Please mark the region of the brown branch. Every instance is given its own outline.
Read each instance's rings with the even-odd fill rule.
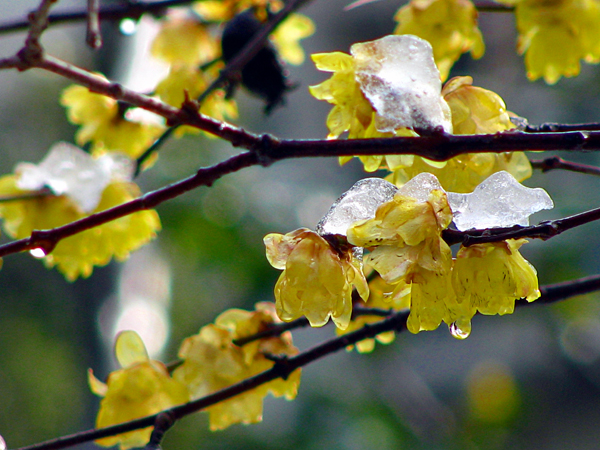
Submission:
[[[403,332],[406,328],[406,322],[409,314],[408,310],[392,314],[381,321],[366,325],[360,329],[338,337],[333,338],[295,356],[280,360],[270,369],[226,388],[194,401],[175,407],[157,414],[110,427],[88,430],[48,441],[20,448],[16,450],[57,450],[98,439],[116,435],[154,425],[159,417],[164,416],[168,426],[174,421],[245,392],[278,378],[286,378],[291,372],[312,362],[346,348],[363,340],[388,331]],[[585,293],[600,290],[600,275],[541,287],[542,296],[535,302],[516,302],[521,307],[538,303],[548,303],[567,299]]]
[[[508,239],[530,238],[546,240],[556,236],[568,230],[600,219],[600,208],[596,208],[588,211],[564,218],[543,222],[537,225],[529,226],[523,226],[503,227],[480,230],[473,230],[461,231],[450,229],[445,230],[441,233],[444,239],[449,245],[460,243],[465,246],[502,241]]]
[[[478,12],[507,13],[511,13],[515,10],[514,6],[511,6],[504,4],[497,3],[493,1],[488,1],[482,0],[484,1],[476,1],[475,6]]]
[[[88,0],[87,16],[86,37],[86,42],[89,47],[95,50],[100,48],[102,45],[102,38],[100,30],[99,19],[99,0]]]
[[[226,174],[234,172],[246,167],[259,164],[258,158],[255,153],[245,152],[232,157],[225,161],[207,168],[201,168],[195,175],[165,187],[146,194],[134,200],[92,215],[66,225],[49,230],[33,231],[30,237],[8,243],[0,246],[0,256],[26,251],[37,248],[43,249],[46,254],[50,252],[60,240],[89,229],[139,211],[153,208],[165,201],[171,199],[200,186],[209,186],[219,178]]]
[[[139,19],[143,14],[148,13],[158,15],[162,15],[167,8],[171,7],[184,5],[192,3],[195,0],[165,0],[153,2],[132,1],[122,2],[117,5],[112,5],[100,8],[98,14],[100,20],[118,20],[126,18]],[[50,14],[48,18],[49,25],[55,25],[61,23],[75,22],[87,20],[88,14],[87,10],[68,12]],[[0,34],[23,30],[29,27],[29,21],[16,21],[16,22],[0,25]]]
[[[557,156],[551,157],[539,160],[530,160],[531,165],[533,168],[540,169],[544,173],[551,170],[560,169],[580,173],[600,176],[600,167],[567,161]]]
[[[577,296],[586,294],[600,290],[600,275],[594,275],[592,276],[584,277],[579,279],[571,280],[554,284],[542,286],[540,287],[541,297],[534,302],[530,303],[525,300],[521,300],[515,304],[520,307],[530,304],[550,304]]]

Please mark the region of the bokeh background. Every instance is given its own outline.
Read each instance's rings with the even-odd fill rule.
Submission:
[[[164,227],[157,240],[123,263],[95,269],[91,278],[71,283],[27,254],[6,257],[0,275],[0,432],[11,449],[92,427],[99,402],[87,388],[86,371],[90,366],[101,379],[116,367],[110,349],[118,329],[137,329],[156,358],[174,360],[179,342],[231,307],[251,308],[256,301],[273,300],[272,289],[278,274],[265,260],[262,237],[269,232],[285,233],[303,225],[312,228],[336,198],[365,174],[355,161],[340,169],[334,158],[280,162],[268,168],[250,168],[219,180],[211,189],[201,188],[157,207]],[[292,402],[267,398],[263,423],[249,426],[237,425],[222,432],[209,433],[205,414],[197,414],[182,421],[165,437],[164,449],[457,449],[597,449],[600,437],[600,296],[593,294],[554,305],[523,308],[510,317],[475,317],[472,336],[457,342],[443,326],[435,332],[402,335],[390,346],[378,346],[371,355],[342,352],[305,367],[298,399]],[[516,55],[514,16],[504,13],[482,13],[479,20],[488,50],[479,62],[465,55],[453,69],[452,75],[472,75],[476,84],[501,94],[510,109],[535,124],[545,122],[591,122],[600,120],[600,67],[583,65],[581,76],[552,85],[527,81],[522,58]],[[76,128],[68,123],[58,99],[68,81],[36,69],[21,73],[0,70],[0,173],[9,173],[19,161],[38,162],[56,140],[72,141]],[[43,42],[49,53],[128,84],[142,87],[139,67],[148,62],[147,47],[153,24],[139,24],[134,34],[122,34],[119,23],[103,23],[104,48],[95,54],[84,46],[85,29],[82,23],[56,26],[44,34]],[[344,12],[348,0],[314,0],[301,11],[314,19],[318,31],[303,43],[307,53],[348,50],[353,42],[376,39],[394,30],[393,14],[404,2],[384,0]],[[286,106],[265,118],[260,100],[239,92],[240,125],[250,130],[288,138],[321,138],[326,135],[325,118],[330,106],[308,96],[307,86],[325,80],[308,59],[301,67],[290,67],[291,78],[301,84],[289,97]],[[599,272],[600,227],[591,223],[546,242],[531,242],[522,252],[537,268],[542,285]],[[171,140],[162,150],[158,164],[139,178],[143,190],[152,190],[192,174],[197,167],[212,164],[237,152],[228,144],[200,137]],[[544,187],[554,199],[557,208],[534,217],[533,222],[565,216],[598,206],[599,181],[589,176],[553,171],[535,175],[525,184]],[[38,2],[0,0],[0,23],[23,19]],[[294,332],[295,344],[303,350],[333,335],[332,326]],[[21,47],[25,33],[0,34],[0,57],[10,56]],[[83,0],[60,0],[54,11],[80,10],[86,6]],[[561,155],[592,164],[600,164],[595,154]]]

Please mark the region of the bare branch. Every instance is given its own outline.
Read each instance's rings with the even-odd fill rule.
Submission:
[[[553,156],[542,160],[529,160],[533,168],[540,169],[545,173],[551,170],[560,169],[580,173],[600,176],[600,167],[567,161],[557,156]]]
[[[102,39],[100,30],[99,19],[99,0],[88,0],[87,17],[86,42],[89,47],[95,50],[100,48],[102,45]]]
[[[112,5],[100,8],[98,14],[100,20],[118,20],[126,18],[139,19],[143,14],[148,13],[159,15],[164,13],[167,8],[175,6],[179,6],[192,3],[195,0],[164,0],[162,1],[151,2],[133,1],[121,2],[116,5]],[[52,14],[48,16],[49,25],[55,25],[61,23],[75,22],[87,20],[88,14],[87,10]],[[30,24],[29,21],[17,21],[17,22],[0,25],[0,34],[23,30],[28,28]]]
[[[543,222],[537,225],[529,226],[516,226],[505,228],[493,228],[482,230],[474,230],[460,231],[449,229],[443,231],[442,235],[445,241],[450,245],[460,243],[465,246],[470,246],[476,244],[499,242],[508,239],[530,238],[546,240],[556,236],[568,230],[600,219],[600,208],[596,208],[585,212],[564,218]]]

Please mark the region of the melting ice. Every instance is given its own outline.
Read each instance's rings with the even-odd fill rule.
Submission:
[[[116,153],[107,154],[95,159],[89,154],[74,145],[64,142],[59,142],[52,146],[48,154],[39,164],[25,163],[19,163],[14,171],[18,174],[17,187],[24,190],[39,190],[47,186],[55,195],[65,195],[72,199],[84,212],[88,213],[94,210],[100,201],[102,193],[112,179],[131,180],[134,168],[133,163],[127,156]]]
[[[412,35],[391,35],[374,41],[355,44],[351,47],[351,52],[356,62],[356,79],[363,93],[376,111],[375,125],[378,131],[391,132],[402,127],[418,128],[431,130],[437,127],[442,127],[444,131],[451,133],[452,129],[449,107],[441,95],[441,87],[440,74],[434,61],[432,47],[427,41]]]
[[[528,188],[519,183],[511,174],[505,171],[493,174],[476,187],[471,194],[448,193],[448,200],[453,213],[453,219],[457,228],[462,231],[474,228],[508,227],[514,225],[529,226],[529,216],[536,212],[547,209],[552,209],[554,205],[548,193],[543,188]]]
[[[398,190],[396,186],[381,178],[367,178],[357,182],[347,191],[336,200],[326,214],[317,225],[316,230],[320,235],[329,234],[339,234],[345,236],[348,228],[354,223],[360,220],[367,219],[375,217],[375,212],[380,205],[392,199],[394,195]]]
[[[505,171],[493,174],[476,187],[472,193],[466,194],[447,192],[449,204],[453,213],[453,219],[457,229],[463,231],[473,228],[478,229],[518,225],[529,226],[529,216],[541,210],[553,208],[553,203],[546,191],[540,188],[528,188],[520,184],[512,175]],[[396,193],[414,198],[422,202],[427,200],[432,190],[443,190],[437,178],[429,173],[420,173],[399,189],[394,185],[382,179],[376,178],[369,178],[361,180],[339,198],[321,220],[316,229],[319,234],[338,234],[345,235],[348,228],[358,220],[374,218],[378,207],[393,198]]]

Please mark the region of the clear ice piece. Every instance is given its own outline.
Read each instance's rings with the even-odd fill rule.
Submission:
[[[347,229],[354,223],[360,220],[374,218],[377,208],[382,204],[392,199],[399,188],[385,180],[378,178],[367,178],[357,182],[347,191],[338,198],[333,204],[329,210],[316,226],[316,232],[321,235],[328,234],[337,234],[346,236]]]
[[[452,126],[449,107],[441,95],[441,86],[440,75],[433,58],[432,46],[426,41],[413,35],[390,35],[374,41],[354,44],[350,50],[356,62],[355,76],[363,93],[376,111],[375,125],[378,131],[391,132],[402,127],[418,128],[431,130],[441,126],[445,132],[452,133]]]
[[[425,202],[427,201],[432,190],[440,190],[445,192],[436,176],[430,173],[422,173],[415,176],[401,187],[397,192],[401,195],[414,198],[420,202]]]
[[[493,174],[476,187],[474,191],[469,194],[447,193],[450,206],[453,212],[454,222],[457,228],[462,231],[474,228],[510,227],[514,225],[529,226],[529,215],[541,210],[553,208],[553,203],[547,192],[541,188],[529,188],[522,185],[510,174],[504,170]]]
[[[126,156],[117,154],[105,155],[97,159],[74,145],[64,142],[59,142],[52,146],[48,154],[39,164],[23,163],[18,164],[15,170],[18,175],[17,187],[26,190],[39,190],[46,186],[57,195],[65,195],[72,199],[84,212],[88,213],[94,210],[100,202],[101,196],[105,188],[113,178],[131,180],[133,173],[133,164]]]

